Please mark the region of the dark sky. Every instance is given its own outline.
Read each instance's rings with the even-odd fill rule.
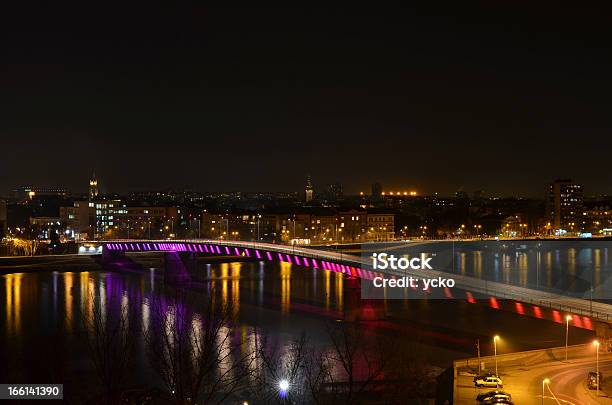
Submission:
[[[378,179],[388,191],[397,188],[449,194],[462,187],[468,192],[481,188],[495,194],[542,196],[545,183],[557,177],[571,177],[585,185],[587,194],[612,193],[611,166],[612,25],[609,10],[534,7],[533,2],[484,2],[480,5],[430,8],[398,9],[380,7],[327,9],[212,9],[188,5],[162,9],[149,5],[93,7],[93,1],[81,8],[35,7],[28,2],[28,9],[0,8],[0,194],[19,184],[63,184],[77,191],[84,190],[90,172],[95,168],[104,191],[192,187],[197,190],[301,190],[309,172],[317,186],[340,180],[348,193],[366,189]]]

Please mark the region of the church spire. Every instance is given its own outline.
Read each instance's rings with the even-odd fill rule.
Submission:
[[[92,176],[89,182],[89,199],[91,200],[96,199],[99,193],[98,188],[98,182],[95,173],[95,169],[92,174]]]

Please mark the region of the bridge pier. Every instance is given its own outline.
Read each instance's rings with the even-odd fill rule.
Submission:
[[[348,322],[367,321],[381,320],[385,318],[385,311],[384,300],[380,299],[362,299],[361,294],[361,279],[356,277],[349,277],[345,278],[344,291],[345,296],[344,315],[344,320]]]
[[[188,252],[167,251],[165,254],[165,260],[164,281],[169,284],[181,284],[191,282],[191,273],[195,270],[197,263],[194,253]]]

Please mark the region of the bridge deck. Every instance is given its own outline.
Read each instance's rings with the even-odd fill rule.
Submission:
[[[197,239],[187,240],[123,240],[101,241],[105,249],[124,251],[179,251],[228,255],[248,256],[263,260],[277,260],[305,266],[338,272],[365,279],[370,279],[384,275],[396,277],[412,276],[420,279],[429,278],[454,278],[457,288],[467,291],[468,299],[472,297],[469,292],[504,299],[510,299],[560,311],[589,316],[606,321],[612,320],[612,305],[508,284],[478,279],[473,277],[432,270],[408,270],[399,272],[387,271],[372,271],[369,259],[341,252],[321,250],[300,246],[291,246],[258,242],[230,241]],[[454,298],[451,294],[447,292],[447,298]]]

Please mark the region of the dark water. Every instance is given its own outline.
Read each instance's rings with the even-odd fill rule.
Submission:
[[[90,272],[37,272],[0,275],[0,382],[24,383],[41,382],[62,382],[77,398],[97,389],[84,333],[84,318],[96,313],[109,316],[129,307],[130,322],[147,331],[152,321],[151,302],[154,296],[171,294],[173,290],[163,284],[162,270],[154,267],[142,272],[115,273],[98,271]],[[304,268],[284,263],[228,263],[200,264],[201,279],[194,285],[195,293],[204,296],[213,295],[222,302],[231,303],[239,321],[235,334],[248,341],[256,333],[267,336],[280,346],[287,345],[294,339],[305,333],[314,344],[323,347],[329,344],[328,326],[342,319],[347,306],[347,285],[341,274]],[[532,331],[538,321],[506,315],[488,308],[461,302],[407,300],[385,303],[388,318],[363,325],[372,333],[391,335],[399,339],[426,363],[442,367],[450,367],[453,359],[472,356],[475,338],[485,339],[501,331],[508,339],[507,351],[562,344],[563,332],[554,324],[537,324],[540,335],[534,338]],[[148,362],[142,338],[134,349],[135,363],[129,377],[129,385],[136,387],[159,384]],[[577,330],[572,339],[586,339],[587,334]],[[485,353],[488,345],[485,341],[482,346]]]

